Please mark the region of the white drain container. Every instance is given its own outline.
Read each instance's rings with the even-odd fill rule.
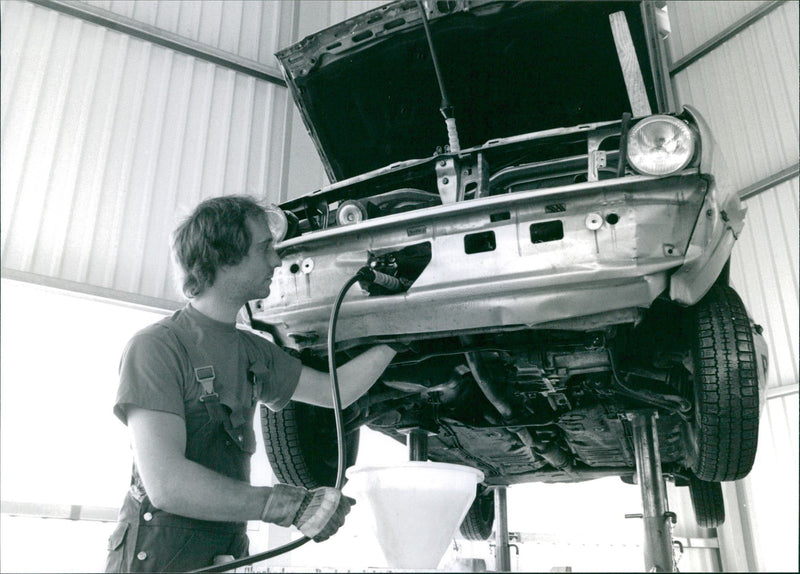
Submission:
[[[372,518],[375,535],[390,568],[413,569],[436,569],[475,497],[477,484],[485,477],[479,470],[460,465],[430,462],[407,462],[401,465],[352,467],[346,470],[348,494],[356,498],[358,505],[364,505]]]

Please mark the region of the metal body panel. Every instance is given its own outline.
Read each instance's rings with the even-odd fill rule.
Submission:
[[[704,236],[704,245],[687,254],[697,216],[706,199],[706,180],[689,173],[666,179],[633,176],[629,181],[576,184],[558,189],[522,192],[433,207],[306,235],[280,244],[284,262],[273,278],[273,294],[257,306],[256,318],[276,326],[282,344],[323,348],[326,337],[329,307],[339,288],[367,261],[370,254],[428,242],[432,251],[431,261],[405,294],[380,297],[350,295],[343,305],[337,330],[338,340],[416,333],[438,333],[486,328],[535,325],[649,305],[668,285],[668,273],[707,250],[716,250],[720,268],[727,259],[729,244],[723,242],[724,230]],[[528,227],[546,221],[561,221],[563,239],[534,244]],[[465,236],[486,231],[493,233],[497,248],[472,254],[465,252]],[[614,212],[620,219],[613,225],[606,223],[594,230],[587,227],[587,216],[596,213],[604,218]],[[545,204],[568,200],[568,211],[558,215],[543,213]],[[491,222],[491,213],[508,212],[508,219]]]
[[[685,106],[692,116],[701,134],[702,148],[702,157],[701,164],[705,172],[714,174],[714,179],[709,188],[702,211],[703,215],[698,218],[687,253],[687,262],[674,275],[670,284],[670,298],[684,305],[693,305],[701,299],[714,283],[727,261],[735,242],[744,225],[745,210],[728,175],[721,149],[713,137],[711,129],[703,116],[691,106]]]
[[[298,197],[326,185],[330,182],[313,142],[303,121],[299,110],[293,105],[288,105],[284,118],[283,135],[285,139],[285,152],[282,159],[281,201]],[[379,6],[387,2],[372,0],[304,0],[289,2],[273,2],[287,6],[291,6],[294,12],[292,25],[286,29],[280,29],[283,34],[280,47],[285,47],[292,42],[284,41],[287,33],[291,33],[293,42],[308,34]],[[291,102],[291,96],[286,96]]]

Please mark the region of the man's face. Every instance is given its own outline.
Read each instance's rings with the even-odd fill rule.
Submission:
[[[281,266],[281,260],[275,250],[272,235],[265,220],[248,217],[246,223],[252,238],[250,247],[248,252],[239,264],[225,268],[224,273],[226,277],[226,289],[230,289],[230,296],[240,298],[243,302],[268,297],[270,290],[270,285],[274,269]]]

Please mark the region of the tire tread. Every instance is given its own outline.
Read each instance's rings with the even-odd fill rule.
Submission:
[[[757,444],[759,408],[757,372],[755,347],[746,310],[737,293],[731,287],[718,285],[713,288],[696,307],[695,368],[695,383],[696,402],[700,412],[700,424],[698,430],[698,463],[694,473],[702,480],[712,482],[738,480],[748,474],[754,462]]]
[[[723,524],[725,520],[725,510],[723,497],[720,483],[716,482],[705,482],[693,476],[690,479],[689,487],[691,500],[698,526],[705,528],[715,528]]]
[[[281,411],[273,412],[262,404],[260,413],[262,432],[265,442],[267,456],[276,478],[281,482],[312,489],[321,486],[313,476],[300,447],[301,442],[293,405],[291,403]]]
[[[481,541],[488,540],[491,535],[493,530],[495,514],[493,495],[490,491],[489,493],[478,494],[469,509],[460,526],[460,532],[466,540],[477,541]]]

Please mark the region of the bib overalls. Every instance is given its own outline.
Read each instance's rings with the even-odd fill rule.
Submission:
[[[186,571],[212,565],[215,556],[229,555],[239,558],[248,555],[249,542],[246,532],[247,522],[223,522],[199,520],[168,513],[153,506],[146,493],[135,465],[130,488],[126,495],[120,512],[118,524],[109,541],[106,572],[145,572]],[[248,440],[248,432],[252,434],[252,418],[237,421],[238,425],[232,423],[230,409],[219,401],[219,397],[213,390],[213,367],[207,365],[186,331],[173,323],[167,318],[161,322],[175,334],[189,355],[197,382],[203,385],[204,390],[200,400],[187,404],[185,414],[187,434],[186,458],[221,474],[245,482],[250,480],[250,459],[255,449],[255,440]],[[241,337],[245,341],[250,364],[247,376],[252,387],[253,409],[259,396],[266,367],[262,361],[253,359],[254,354],[246,337]]]

